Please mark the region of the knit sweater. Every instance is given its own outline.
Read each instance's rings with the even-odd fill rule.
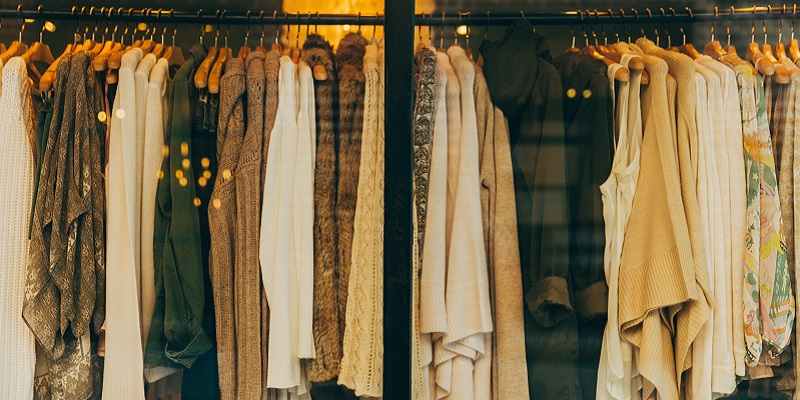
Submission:
[[[5,342],[0,351],[0,356],[5,361],[0,368],[0,398],[33,398],[34,371],[36,356],[34,335],[20,315],[25,297],[26,269],[31,258],[28,252],[28,232],[29,214],[34,185],[34,161],[27,136],[33,129],[29,99],[30,89],[24,61],[19,58],[11,58],[3,70],[3,94],[0,98],[0,124],[2,135],[0,142],[0,154],[16,169],[0,185],[0,200],[4,206],[4,222],[0,237],[0,330]]]
[[[337,92],[337,80],[332,46],[320,35],[310,35],[304,43],[302,59],[312,69],[319,65],[326,69],[326,80],[315,80],[315,94],[317,135],[314,192],[314,293],[335,293],[337,280],[334,272],[336,256],[336,227],[334,218],[336,198],[336,151],[335,147],[336,133],[334,100]],[[313,327],[315,348],[317,357],[306,364],[306,372],[310,381],[315,382],[327,381],[337,376],[342,355],[337,303],[329,300],[324,296],[316,295],[314,299],[314,320]]]
[[[143,55],[141,49],[132,49],[123,56],[119,74],[119,82],[113,110],[107,171],[107,187],[108,231],[117,233],[108,236],[107,246],[108,286],[115,296],[108,297],[105,344],[106,358],[104,368],[103,397],[111,399],[126,397],[144,399],[144,392],[140,317],[138,308],[131,305],[139,305],[140,263],[140,247],[141,237],[138,229],[141,222],[141,186],[137,185],[142,160],[139,153],[136,103],[138,96],[135,83],[135,70]]]
[[[247,358],[251,355],[242,355],[237,342],[236,321],[236,311],[240,303],[236,297],[237,287],[240,283],[237,273],[245,273],[234,268],[235,264],[237,213],[237,188],[235,174],[238,167],[240,153],[245,132],[244,99],[246,88],[244,62],[235,58],[227,61],[225,73],[220,82],[220,106],[219,123],[217,131],[217,155],[219,163],[209,210],[209,225],[212,246],[210,255],[209,271],[212,281],[216,320],[216,331],[222,400],[236,398],[238,392],[237,383],[238,377],[245,372],[238,369],[237,361],[241,357]],[[246,398],[260,398],[260,378],[253,383],[256,393],[242,392]],[[260,361],[253,364],[260,366]]]
[[[336,51],[336,64],[339,80],[339,141],[337,165],[338,180],[335,218],[337,226],[337,255],[335,267],[337,282],[336,300],[338,308],[340,343],[344,335],[352,247],[353,227],[358,188],[361,140],[364,106],[365,77],[362,68],[367,40],[358,33],[350,33],[341,40]],[[332,301],[326,296],[325,301]]]
[[[492,398],[527,400],[530,396],[526,385],[527,367],[524,353],[518,350],[524,347],[524,327],[522,285],[516,224],[516,210],[509,135],[506,120],[501,110],[492,104],[482,69],[475,66],[475,90],[480,162],[482,221],[488,262],[492,312],[495,331],[491,348]]]
[[[267,367],[260,351],[246,351],[261,346],[261,303],[262,293],[258,255],[261,196],[261,166],[263,131],[265,83],[264,64],[265,54],[257,51],[249,53],[246,59],[246,130],[242,139],[238,165],[234,171],[236,206],[234,286],[237,381],[237,398],[260,399],[266,382],[262,382],[262,368]],[[240,74],[235,63],[226,73]],[[244,119],[245,115],[239,113],[237,104],[235,117]],[[234,123],[245,124],[243,120]],[[237,83],[242,78],[236,78]]]
[[[362,146],[359,175],[358,198],[354,222],[353,247],[345,330],[342,351],[343,355],[338,383],[354,390],[357,396],[382,397],[383,361],[383,276],[382,272],[383,258],[383,222],[384,210],[383,199],[384,181],[383,76],[381,72],[382,62],[377,44],[369,44],[364,58],[365,88],[365,110],[362,132]]]
[[[690,301],[676,313],[675,353],[676,375],[680,386],[682,373],[691,367],[691,347],[704,323],[709,317],[714,303],[709,282],[709,265],[705,257],[707,246],[703,240],[703,229],[696,191],[696,180],[698,175],[699,151],[696,122],[697,103],[694,64],[691,58],[682,54],[663,50],[648,40],[639,40],[640,44],[648,53],[656,55],[667,62],[671,74],[675,77],[678,89],[677,94],[677,120],[678,158],[683,201],[694,263],[694,268],[685,269],[693,279],[688,280],[687,287]]]
[[[680,194],[676,140],[670,128],[667,86],[667,63],[655,57],[643,56],[652,82],[641,92],[644,133],[641,154],[641,169],[622,252],[619,277],[619,326],[621,335],[632,344],[637,352],[635,359],[637,367],[643,378],[652,383],[660,398],[678,399],[678,389],[674,366],[674,353],[669,327],[662,322],[660,308],[683,303],[687,298],[685,266],[693,265],[686,218]],[[646,390],[642,398],[652,395]],[[648,221],[648,223],[637,223],[633,221]]]

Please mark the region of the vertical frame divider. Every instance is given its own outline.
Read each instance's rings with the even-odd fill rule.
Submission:
[[[385,189],[384,262],[384,370],[383,399],[388,400],[411,400],[412,353],[411,349],[413,324],[412,307],[412,279],[413,269],[412,256],[413,227],[412,218],[413,196],[413,145],[414,67],[414,20],[415,6],[413,0],[386,0],[384,10],[385,63]]]

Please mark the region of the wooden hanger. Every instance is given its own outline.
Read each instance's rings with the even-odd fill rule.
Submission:
[[[214,94],[218,94],[220,89],[220,81],[223,74],[223,70],[224,66],[228,59],[232,57],[232,50],[227,47],[220,50],[220,55],[215,62],[209,74],[208,79],[208,89],[209,93]]]
[[[773,64],[775,69],[774,79],[776,83],[783,84],[788,84],[791,80],[791,74],[785,66],[779,62],[779,60],[773,55],[771,46],[765,43],[762,47],[762,51],[766,58],[770,60]]]
[[[195,88],[202,89],[208,86],[209,73],[217,57],[218,50],[216,46],[209,47],[209,49],[205,59],[201,63],[196,72],[194,77]]]
[[[589,45],[582,50],[582,53],[591,55],[594,58],[603,62],[608,66],[615,64],[615,61],[607,58],[598,52],[595,46]],[[622,67],[617,70],[615,74],[614,79],[621,82],[625,82],[629,81],[630,77],[630,70],[626,67]]]
[[[638,71],[642,72],[641,80],[641,84],[649,84],[649,75],[645,69],[644,59],[639,56],[634,56],[629,60],[627,68],[631,71]],[[621,63],[623,53],[618,52],[609,46],[599,46],[597,49],[599,53],[617,63]]]
[[[54,60],[43,74],[39,82],[39,89],[43,92],[49,91],[52,86],[54,80],[57,67],[59,61],[63,59],[67,55],[72,53],[73,48],[76,44],[68,44],[62,54]]]

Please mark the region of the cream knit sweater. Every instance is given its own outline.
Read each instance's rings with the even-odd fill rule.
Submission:
[[[34,336],[22,318],[22,314],[28,257],[28,228],[34,181],[34,160],[29,138],[34,133],[30,105],[30,89],[24,61],[16,56],[2,69],[2,85],[4,89],[0,101],[0,153],[9,167],[13,166],[13,171],[6,176],[0,184],[0,202],[3,208],[3,223],[0,229],[0,332],[4,342],[0,349],[0,357],[3,361],[0,367],[0,399],[33,399],[34,373],[36,356]]]
[[[366,46],[364,60],[365,94],[357,204],[354,221],[354,232],[343,347],[338,383],[353,389],[358,396],[382,397],[383,359],[383,267],[384,165],[383,92],[382,53],[374,43]]]
[[[132,49],[123,56],[119,74],[119,82],[113,109],[106,176],[107,231],[115,233],[108,235],[106,244],[107,286],[105,353],[103,391],[103,399],[144,399],[143,356],[139,307],[140,263],[140,239],[138,227],[140,223],[141,186],[137,185],[137,168],[143,163],[138,153],[137,120],[135,70],[143,55],[141,49]]]

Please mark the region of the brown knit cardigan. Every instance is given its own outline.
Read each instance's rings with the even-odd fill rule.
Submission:
[[[209,227],[212,245],[209,257],[209,272],[212,284],[216,318],[216,337],[218,349],[219,377],[221,396],[223,400],[237,398],[237,345],[234,304],[236,304],[235,289],[237,285],[234,275],[236,241],[235,236],[237,221],[235,172],[237,168],[245,128],[244,117],[245,72],[242,59],[230,59],[226,65],[226,71],[220,82],[220,103],[217,142],[218,172],[208,211],[209,217]],[[252,351],[243,347],[242,351]]]
[[[263,193],[263,179],[266,170],[268,147],[270,135],[276,119],[278,102],[278,78],[280,65],[279,61],[281,54],[276,51],[269,51],[266,55],[264,62],[265,86],[265,92],[262,139],[261,176],[260,183],[261,193]],[[263,364],[261,369],[263,386],[262,387],[266,386],[268,370],[267,362],[268,356],[269,314],[269,309],[265,293],[262,284],[261,287],[261,357]],[[262,390],[262,400],[268,400],[276,399],[277,394],[275,389]],[[258,212],[260,216],[260,206]]]
[[[257,51],[249,53],[246,59],[247,124],[234,177],[236,181],[236,222],[234,284],[237,381],[236,398],[261,400],[262,387],[266,388],[266,382],[262,382],[261,371],[267,360],[262,360],[260,351],[250,351],[261,346],[261,277],[259,259],[259,244],[262,178],[261,170],[265,83],[264,62],[265,54]]]
[[[317,66],[324,67],[327,75],[325,80],[315,80],[315,92],[317,131],[317,138],[314,195],[315,212],[314,233],[314,294],[336,294],[336,279],[334,272],[336,257],[336,227],[334,217],[336,201],[336,183],[335,114],[334,101],[337,90],[337,78],[334,66],[334,55],[332,47],[323,37],[312,33],[306,40],[303,47],[302,59],[312,70]],[[337,376],[342,355],[337,303],[322,295],[315,295],[313,332],[316,358],[306,364],[307,377],[313,382],[327,381]]]
[[[339,175],[335,216],[338,236],[336,265],[335,270],[337,281],[337,296],[339,323],[340,346],[344,334],[354,223],[354,217],[357,199],[358,179],[360,160],[360,148],[365,88],[365,78],[362,68],[367,40],[358,33],[349,33],[340,41],[336,55],[336,65],[339,76],[339,142],[337,171]]]

